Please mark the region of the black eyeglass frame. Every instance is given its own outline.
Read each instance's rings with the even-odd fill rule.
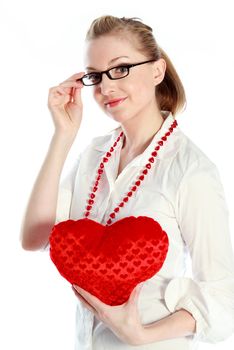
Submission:
[[[152,59],[154,60],[148,60],[143,62],[132,64],[121,64],[117,66],[111,68],[107,70],[99,72],[91,72],[86,74],[81,78],[76,80],[76,81],[80,81],[82,82],[84,86],[91,86],[99,84],[102,80],[102,75],[105,74],[107,75],[109,79],[113,80],[117,80],[122,79],[129,75],[130,68],[140,65],[156,61],[156,59]],[[116,68],[120,68],[123,67],[128,69],[128,70],[127,74],[125,76],[118,78],[114,78],[110,75],[110,71]],[[96,82],[98,83],[90,84],[85,84],[83,81],[83,79],[87,76],[91,74],[96,74],[100,75],[100,81]]]

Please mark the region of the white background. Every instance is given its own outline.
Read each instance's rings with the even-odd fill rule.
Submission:
[[[153,28],[157,41],[168,54],[177,69],[186,90],[188,103],[187,108],[177,119],[181,129],[207,154],[218,167],[226,193],[226,197],[230,212],[231,235],[233,240],[234,215],[233,156],[234,143],[233,102],[234,57],[233,38],[234,26],[231,0],[214,1],[168,1],[142,1],[135,3],[124,0],[84,2],[72,0],[47,0],[46,2],[29,0],[3,0],[0,5],[0,76],[1,118],[0,140],[1,160],[1,220],[3,224],[0,237],[1,252],[0,257],[0,323],[0,348],[6,350],[21,349],[32,350],[73,350],[75,326],[75,297],[69,285],[59,274],[51,262],[47,253],[23,251],[18,240],[22,217],[34,182],[48,148],[53,132],[53,123],[47,107],[48,90],[75,73],[83,70],[83,44],[85,33],[93,19],[105,13],[120,16],[137,16]],[[103,134],[117,124],[102,114],[93,101],[88,88],[82,91],[85,104],[83,122],[77,138],[69,154],[64,170],[72,164],[78,154],[95,135]],[[234,342],[234,335],[225,341],[217,344],[201,344],[200,349],[231,349]]]

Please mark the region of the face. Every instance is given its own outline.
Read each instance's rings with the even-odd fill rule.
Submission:
[[[129,75],[124,78],[116,80],[109,79],[106,74],[102,74],[102,80],[99,84],[86,88],[93,89],[93,94],[96,101],[101,108],[108,116],[121,123],[138,115],[143,115],[157,107],[155,96],[155,86],[163,80],[166,67],[164,59],[161,59],[155,62],[148,63],[130,68]],[[139,63],[150,59],[145,56],[136,49],[130,41],[123,37],[115,35],[109,35],[92,40],[87,43],[85,60],[87,73],[103,71],[121,65]]]

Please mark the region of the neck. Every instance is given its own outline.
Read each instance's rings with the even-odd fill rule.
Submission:
[[[164,121],[164,119],[159,110],[155,112],[144,116],[144,118],[139,118],[135,117],[121,124],[121,126],[125,136],[124,137],[122,150],[128,153],[134,154],[142,151],[148,146],[155,135],[161,127]]]

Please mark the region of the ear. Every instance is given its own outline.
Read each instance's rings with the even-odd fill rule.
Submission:
[[[154,79],[155,86],[161,83],[161,82],[164,78],[166,70],[166,61],[162,58],[161,58],[155,62],[154,63],[153,75],[154,74],[153,80]]]

